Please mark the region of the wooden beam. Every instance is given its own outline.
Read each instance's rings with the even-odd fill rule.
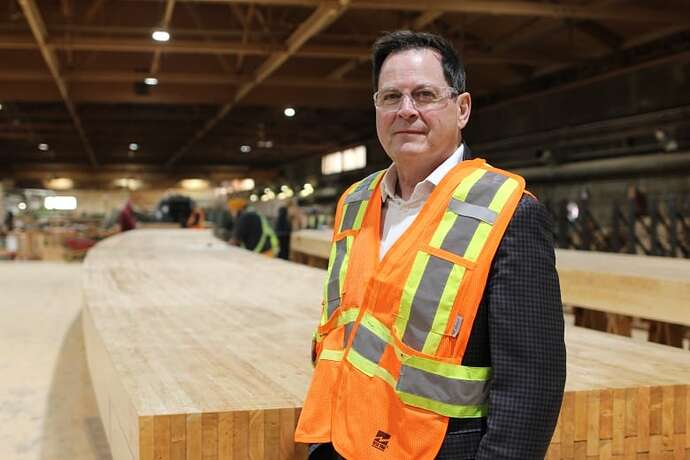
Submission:
[[[621,8],[609,7],[593,8],[588,6],[527,1],[489,0],[436,0],[432,2],[427,2],[416,0],[352,0],[350,4],[351,9],[424,11],[430,8],[444,12],[497,15],[515,16],[586,19],[623,21],[627,22],[676,24],[680,21],[688,23],[687,19],[683,20],[678,18],[690,18],[690,10],[662,11],[658,9],[631,7]],[[253,0],[252,3],[266,5],[301,6],[317,6],[323,3],[322,0]],[[246,3],[246,0],[181,0],[202,3]]]
[[[94,19],[97,14],[101,11],[104,4],[106,0],[92,0],[91,4],[85,13],[83,19],[83,24],[90,24]]]
[[[580,20],[578,21],[573,21],[572,26],[577,30],[591,37],[606,48],[607,51],[614,51],[620,48],[624,42],[624,38],[609,28],[595,21],[589,20]]]
[[[164,31],[169,29],[175,5],[175,0],[166,0],[165,8],[163,17],[161,21],[161,27]],[[160,66],[161,48],[157,48],[154,52],[153,59],[150,68],[150,74],[155,76],[158,72]]]
[[[177,161],[197,142],[201,139],[226,116],[229,111],[253,89],[264,81],[290,57],[294,54],[313,36],[329,25],[343,13],[347,8],[350,0],[341,0],[335,3],[322,4],[300,25],[286,41],[287,50],[272,54],[254,73],[254,80],[241,85],[236,93],[233,101],[221,107],[216,116],[212,118],[194,135],[192,139],[174,154],[165,165],[169,167]]]
[[[214,42],[213,40],[207,32],[206,28],[203,24],[201,19],[191,4],[185,4],[186,10],[187,12],[194,22],[197,29],[203,36],[204,40],[208,43]],[[231,67],[227,61],[226,56],[219,54],[215,54],[216,58],[223,70],[227,73],[231,73]]]
[[[71,99],[67,86],[60,73],[59,64],[57,57],[53,51],[46,45],[47,31],[39,10],[34,0],[19,0],[19,3],[27,20],[38,45],[42,55],[56,84],[64,102],[70,114],[83,145],[89,157],[89,161],[93,167],[98,165],[94,151],[87,137],[82,125],[81,120]]]

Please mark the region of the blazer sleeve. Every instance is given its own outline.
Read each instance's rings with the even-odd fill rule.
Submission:
[[[526,194],[521,200],[495,256],[485,293],[488,310],[489,343],[493,373],[489,396],[489,412],[486,431],[480,443],[476,456],[478,460],[518,459],[522,460],[543,459],[548,448],[560,410],[566,375],[566,353],[564,341],[564,323],[558,276],[556,271],[551,220],[544,206]]]

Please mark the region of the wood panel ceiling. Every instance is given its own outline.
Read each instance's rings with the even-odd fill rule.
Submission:
[[[617,68],[636,65],[635,60],[620,61],[626,49],[662,40],[690,27],[690,7],[686,0],[563,0],[557,1],[449,0],[423,1],[413,0],[0,0],[0,174],[48,164],[94,168],[141,167],[172,171],[211,166],[269,168],[306,156],[323,154],[375,136],[369,56],[371,44],[382,31],[404,28],[437,32],[451,39],[463,54],[469,73],[469,87],[476,99],[490,104],[508,100],[536,79],[569,69],[576,73],[603,59],[612,59]],[[168,43],[155,42],[150,35],[158,28],[171,32]],[[288,106],[296,108],[296,116],[288,119],[282,111]],[[143,84],[146,77],[158,78],[157,87]],[[138,151],[129,151],[129,143],[138,143]],[[241,152],[242,145],[251,146],[251,152]]]

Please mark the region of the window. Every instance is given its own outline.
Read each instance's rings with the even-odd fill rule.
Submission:
[[[44,200],[44,207],[49,210],[73,210],[77,208],[77,198],[73,196],[47,196]]]
[[[326,175],[333,174],[364,168],[366,165],[366,148],[363,144],[356,147],[333,153],[327,155],[322,158],[322,174]]]

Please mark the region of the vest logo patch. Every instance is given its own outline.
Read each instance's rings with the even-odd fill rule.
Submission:
[[[391,438],[391,435],[383,431],[379,430],[373,440],[372,445],[375,448],[384,451],[388,446],[389,442]]]

